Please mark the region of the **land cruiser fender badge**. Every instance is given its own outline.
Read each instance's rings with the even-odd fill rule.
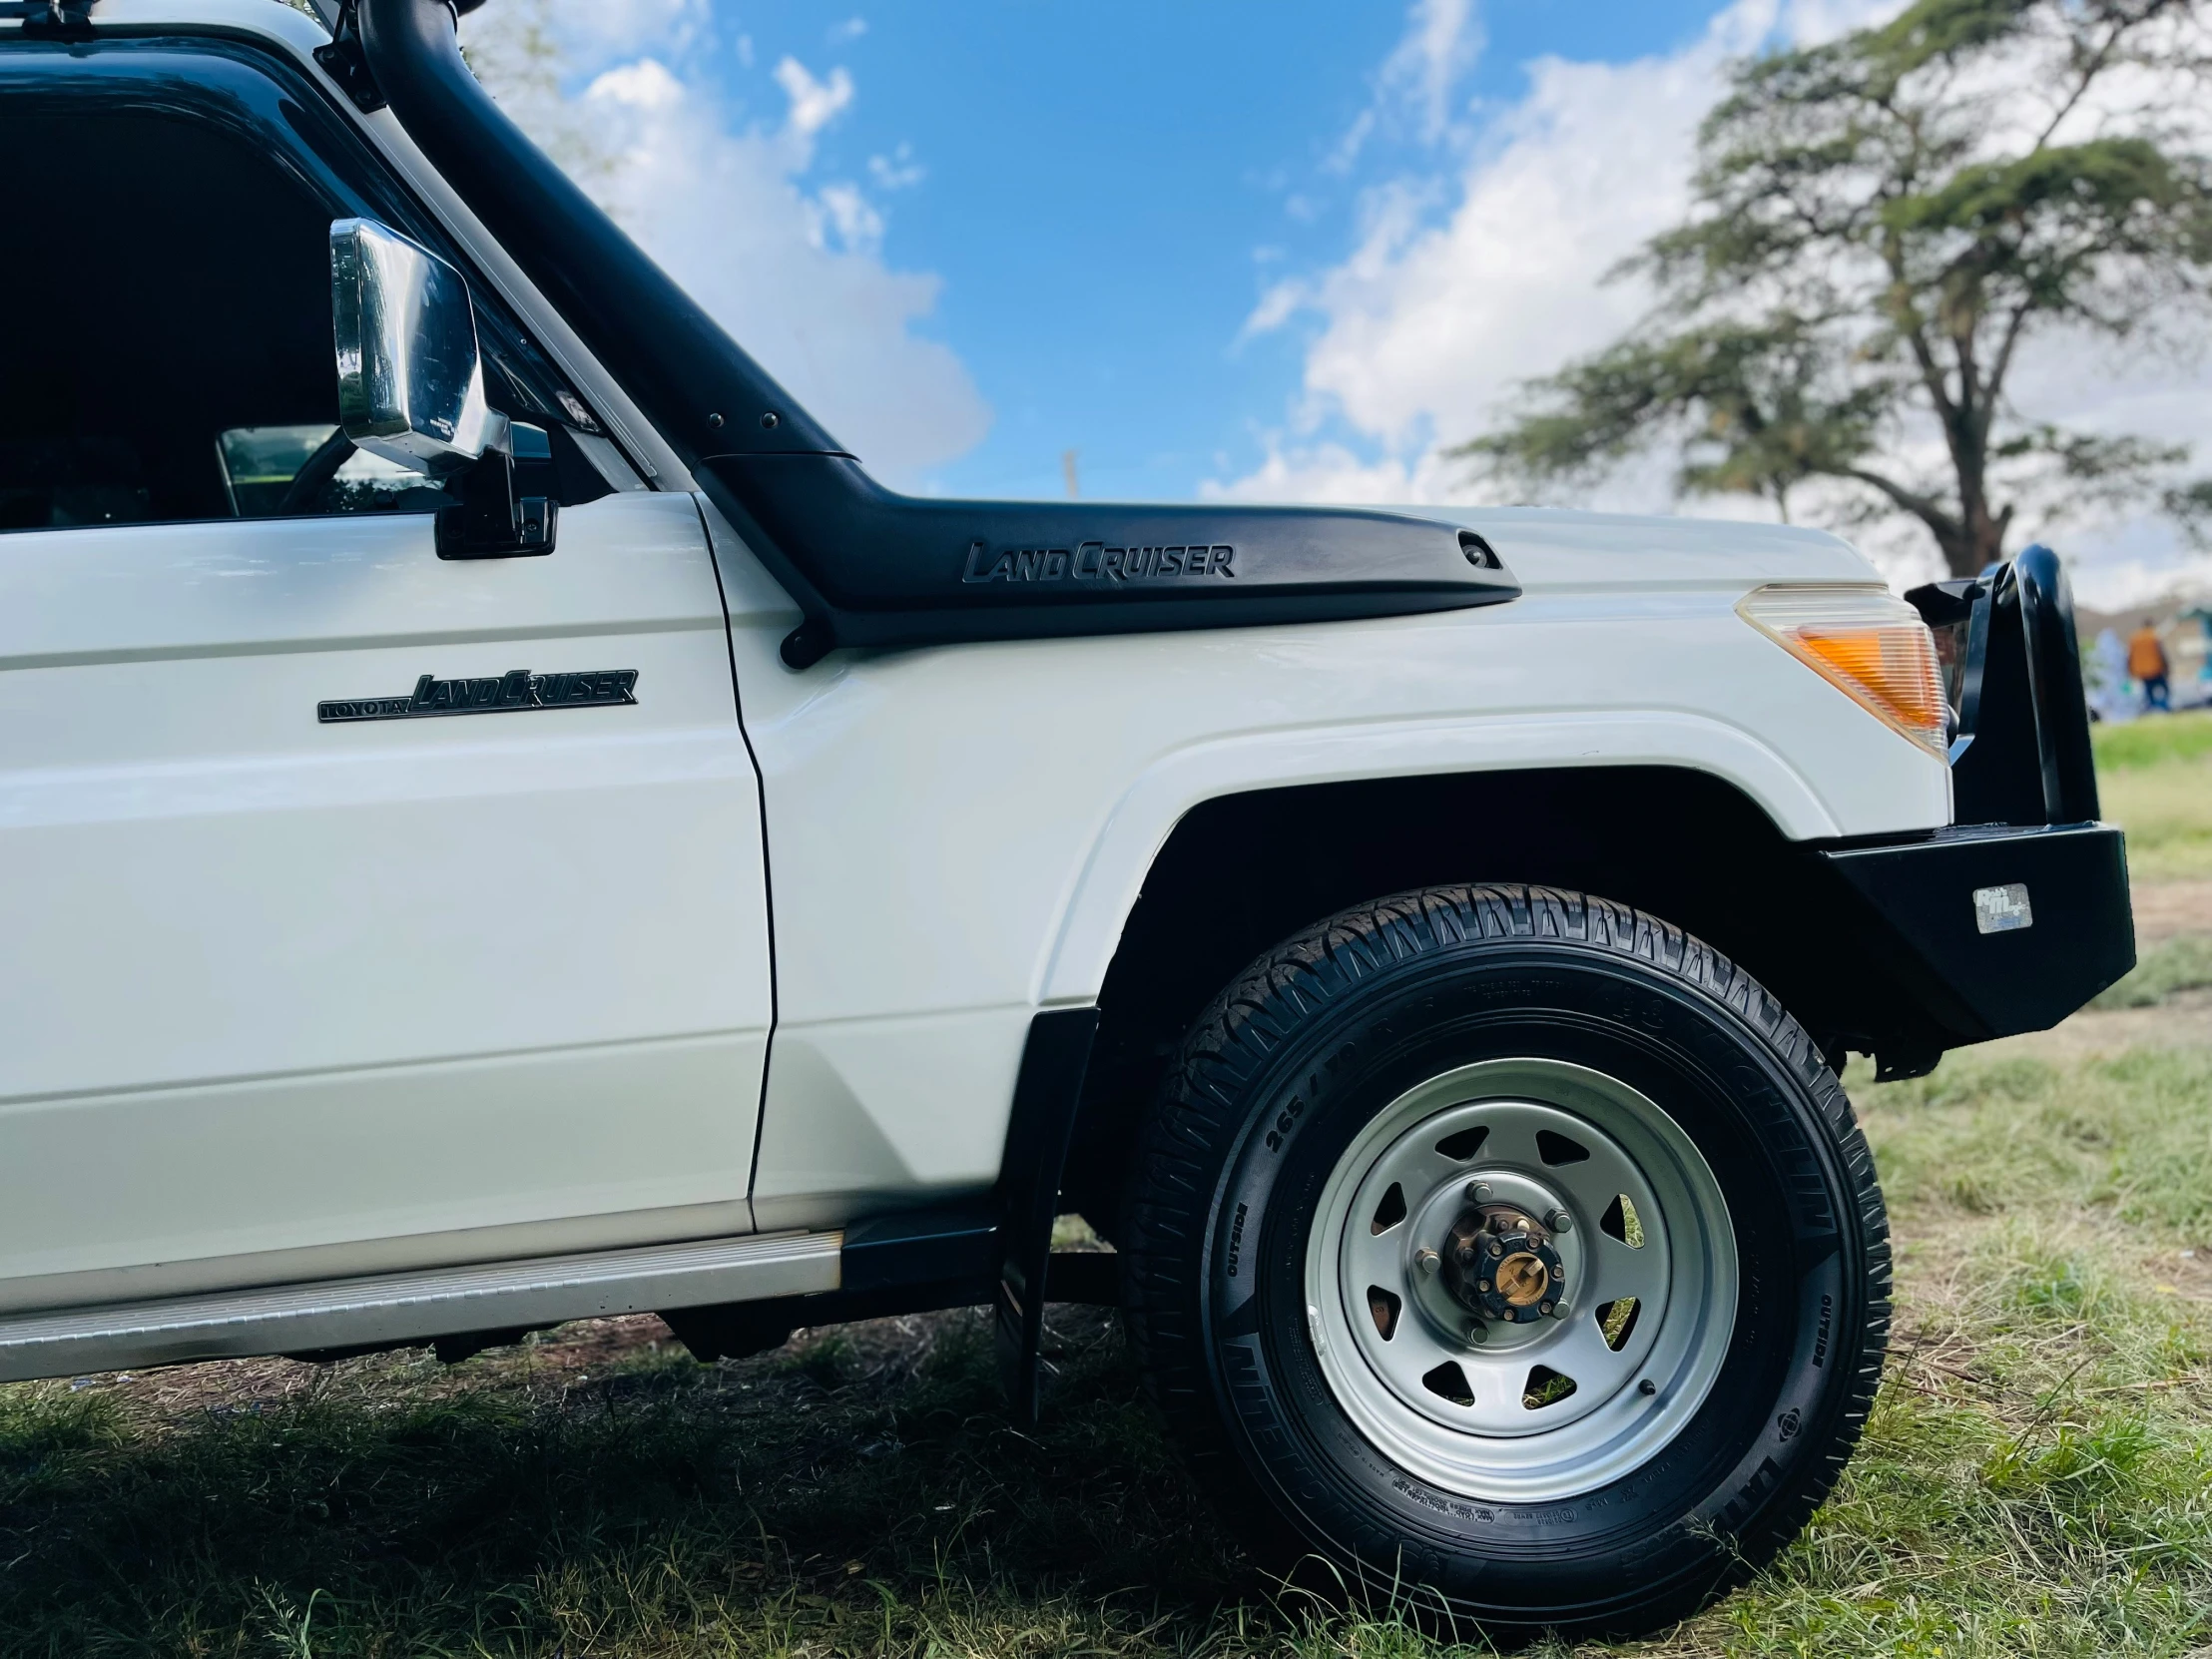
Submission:
[[[1094,540],[1067,547],[1000,548],[994,555],[980,539],[970,544],[961,575],[962,584],[1015,583],[1121,583],[1151,579],[1236,578],[1236,549],[1229,545],[1119,546]]]
[[[441,680],[429,675],[420,676],[411,695],[330,700],[317,704],[317,721],[324,724],[379,720],[439,717],[634,704],[638,670],[605,670],[537,675],[518,668],[493,678]]]

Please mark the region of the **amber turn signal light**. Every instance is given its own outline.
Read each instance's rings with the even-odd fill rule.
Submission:
[[[1940,758],[1946,754],[1949,723],[1934,636],[1914,607],[1879,588],[1774,585],[1755,590],[1736,606],[1741,616],[1907,738]]]

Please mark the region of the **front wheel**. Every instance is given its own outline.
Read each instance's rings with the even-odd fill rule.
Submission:
[[[1126,1234],[1132,1329],[1156,1394],[1198,1464],[1282,1567],[1319,1560],[1321,1574],[1434,1622],[1634,1634],[1677,1619],[1781,1550],[1832,1485],[1872,1403],[1887,1327],[1887,1227],[1869,1156],[1839,1084],[1802,1030],[1743,971],[1680,930],[1608,901],[1533,887],[1422,890],[1335,917],[1265,956],[1202,1017],[1171,1072],[1141,1145]]]

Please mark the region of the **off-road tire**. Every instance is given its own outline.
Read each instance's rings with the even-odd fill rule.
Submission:
[[[1890,1311],[1887,1221],[1870,1155],[1841,1085],[1803,1029],[1740,967],[1674,925],[1605,899],[1537,887],[1478,885],[1422,889],[1359,907],[1307,929],[1253,963],[1199,1018],[1170,1067],[1141,1137],[1123,1222],[1124,1291],[1131,1334],[1152,1391],[1197,1472],[1271,1567],[1435,1625],[1630,1635],[1675,1622],[1771,1561],[1830,1492],[1865,1423],[1879,1381]],[[1559,1501],[1472,1500],[1394,1464],[1358,1430],[1323,1374],[1301,1286],[1318,1193],[1361,1129],[1419,1078],[1497,1056],[1540,1056],[1625,1076],[1669,1114],[1712,1168],[1734,1229],[1738,1288],[1724,1357],[1701,1406],[1660,1450],[1622,1479]]]

